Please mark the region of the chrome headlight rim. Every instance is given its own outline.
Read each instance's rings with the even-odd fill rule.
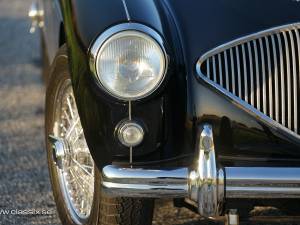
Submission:
[[[97,38],[92,44],[89,49],[89,63],[90,69],[93,75],[101,89],[106,93],[116,99],[123,101],[132,101],[139,100],[147,98],[156,92],[162,85],[165,80],[167,74],[169,63],[169,57],[166,50],[164,41],[162,37],[153,29],[145,25],[137,23],[121,23],[123,24],[114,25],[113,27],[109,28],[105,31],[99,36]],[[118,34],[127,31],[131,31],[141,33],[139,34],[144,35],[156,42],[159,46],[163,54],[164,58],[164,71],[159,81],[154,88],[150,91],[142,95],[135,97],[126,97],[117,95],[104,86],[101,81],[100,77],[97,72],[97,57],[100,51],[102,46],[106,44],[109,39]]]

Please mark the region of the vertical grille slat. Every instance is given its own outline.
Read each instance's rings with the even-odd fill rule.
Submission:
[[[274,65],[274,74],[275,92],[275,120],[278,121],[279,119],[279,92],[278,75],[278,70],[279,72],[278,65],[277,52],[276,50],[275,39],[273,35],[271,36],[272,46],[273,55]]]
[[[243,70],[244,75],[244,82],[245,96],[245,100],[248,104],[249,101],[248,92],[248,80],[247,73],[248,75],[247,70],[246,56],[245,51],[245,46],[243,43],[242,48],[242,52],[243,62],[244,72]]]
[[[218,54],[218,58],[219,70],[219,75],[220,85],[223,86],[223,78],[222,69],[222,65],[221,54]]]
[[[227,51],[224,51],[224,57],[225,65],[225,69],[226,83],[226,88],[229,92],[229,77],[228,66],[228,62]]]
[[[292,65],[293,83],[293,106],[292,104],[293,112],[293,117],[296,118],[292,121],[294,121],[293,126],[294,126],[293,129],[296,133],[298,129],[296,117],[297,115],[297,81],[296,64],[295,43],[294,45],[294,38],[292,32],[292,31],[287,32],[289,33],[290,41],[291,45],[292,59]]]
[[[254,80],[253,67],[253,63],[252,52],[250,42],[248,42],[247,47],[248,47],[249,59],[250,75],[250,83],[251,91],[250,95],[251,99],[251,105],[255,106],[254,105]]]
[[[268,82],[268,86],[269,90],[268,93],[269,97],[268,101],[269,105],[269,114],[272,119],[273,119],[273,86],[272,79],[273,79],[272,75],[271,60],[271,55],[270,50],[269,41],[268,37],[264,37],[265,41],[267,54],[267,60]]]
[[[242,95],[241,80],[241,75],[240,60],[238,46],[235,47],[236,55],[237,68],[238,84],[238,95],[241,99]]]
[[[216,64],[215,56],[212,57],[213,69],[213,81],[216,82],[217,81],[216,76],[217,78]]]
[[[277,36],[279,47],[280,65],[280,79],[281,85],[280,83],[281,89],[281,122],[284,126],[286,125],[285,118],[285,83],[284,76],[283,57],[282,42],[281,38],[279,34],[275,35]]]
[[[233,50],[231,47],[230,52],[230,58],[231,68],[230,66],[231,71],[231,75],[232,91],[234,95],[236,93],[235,82],[235,72],[234,63],[233,54]]]
[[[261,109],[260,98],[260,82],[259,69],[258,56],[258,52],[256,40],[254,40],[253,43],[254,48],[255,62],[255,66],[256,82],[256,106],[259,111]]]
[[[261,56],[261,63],[262,71],[261,69],[262,73],[261,72],[262,76],[262,88],[263,104],[263,113],[266,114],[267,114],[267,104],[266,87],[266,77],[265,64],[264,49],[262,39],[259,39],[260,52]]]
[[[210,80],[210,59],[208,58],[206,62],[206,66],[207,76]]]
[[[298,63],[298,75],[300,75],[299,72],[300,74],[300,39],[298,30],[297,29],[295,30],[297,42],[297,47],[298,59],[297,57]],[[299,125],[298,119],[298,115],[297,115],[299,111],[298,109],[297,112],[295,120],[297,120],[297,129],[298,127],[298,123]],[[300,77],[298,77],[296,83],[297,81],[298,87],[299,89],[300,87]],[[298,89],[296,90],[298,91],[296,97],[295,95],[296,99],[296,102],[298,102],[298,98],[297,96],[299,92]],[[297,131],[294,131],[298,133],[298,129]]]
[[[240,103],[249,110],[261,116],[262,119],[272,123],[300,139],[300,121],[298,121],[300,110],[300,100],[298,96],[300,92],[300,23],[283,26],[260,32],[254,35],[250,35],[230,42],[210,51],[200,58],[197,66],[199,75],[209,79],[213,83],[207,82],[214,86],[224,94],[228,93],[229,97]]]
[[[284,39],[285,51],[286,64],[286,68],[287,86],[287,95],[288,105],[287,103],[288,109],[288,128],[291,129],[291,81],[290,64],[290,58],[289,47],[286,32],[281,33],[283,34]]]

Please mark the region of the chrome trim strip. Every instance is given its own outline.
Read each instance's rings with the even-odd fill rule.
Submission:
[[[127,5],[126,0],[122,0],[123,5],[125,10],[126,16],[128,21],[132,20],[131,19]]]
[[[299,31],[295,29],[296,36],[297,42],[298,57],[300,57],[300,44]],[[298,69],[300,70],[300,61],[299,59]],[[300,80],[295,83],[298,83],[299,84],[298,88],[299,86],[300,88]],[[298,99],[297,94],[295,97],[298,102]],[[297,125],[297,133],[298,131],[298,123]],[[297,116],[297,120],[298,120],[298,116],[299,115],[295,114]]]
[[[198,63],[202,63],[208,58],[216,54],[224,51],[236,46],[236,45],[240,45],[246,43],[253,40],[253,39],[257,39],[263,37],[267,35],[275,35],[279,33],[284,31],[288,31],[292,29],[299,29],[300,27],[300,22],[298,23],[289,24],[265,30],[236,39],[229,42],[216,47],[206,53],[199,58]]]
[[[132,119],[132,101],[128,101],[128,117],[131,122]]]
[[[129,149],[129,155],[130,153],[129,159],[129,163],[132,164],[133,162],[133,146],[130,146]]]
[[[128,117],[129,121],[132,121],[132,103],[129,99],[128,104]],[[129,163],[132,164],[133,162],[133,146],[129,146]]]
[[[281,168],[259,167],[225,167],[226,179],[226,199],[235,198],[249,198],[253,199],[258,198],[265,198],[269,199],[276,198],[295,198],[299,197],[300,193],[300,168]]]

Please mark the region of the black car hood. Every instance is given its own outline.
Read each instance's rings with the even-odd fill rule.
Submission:
[[[211,49],[234,39],[266,29],[290,23],[300,22],[300,2],[293,0],[247,0],[243,1],[237,0],[126,0],[129,13],[132,21],[139,22],[150,25],[164,34],[165,30],[174,28],[165,26],[175,26],[164,22],[165,18],[172,18],[182,42],[184,54],[186,55],[186,59],[189,64],[194,64],[201,55]],[[192,66],[188,64],[188,69]]]
[[[196,64],[199,58],[208,51],[214,48],[236,39],[265,30],[279,26],[300,22],[300,2],[295,0],[246,0],[242,1],[238,0],[126,0],[130,16],[131,21],[143,23],[157,30],[175,50],[176,54],[170,55],[176,57],[180,49],[183,56],[183,63],[188,82],[187,83],[187,111],[197,120],[202,120],[205,116],[211,114],[219,118],[229,115],[231,120],[243,124],[247,121],[256,121],[258,125],[255,125],[257,129],[266,130],[273,135],[273,127],[265,124],[253,116],[246,119],[241,119],[240,115],[249,116],[247,112],[239,108],[212,92],[206,90],[207,86],[195,82]],[[299,140],[289,139],[299,144]],[[221,103],[216,104],[218,98],[220,98]],[[285,132],[279,132],[286,136]],[[178,38],[174,38],[177,34]]]
[[[145,24],[159,31],[173,49],[180,46],[174,46],[174,35],[176,34],[182,43],[175,43],[175,45],[181,45],[187,61],[194,64],[199,57],[207,51],[217,46],[240,37],[266,29],[273,27],[296,22],[300,22],[300,2],[296,0],[233,0],[112,0],[88,0],[84,1],[78,0],[72,0],[73,20],[77,34],[84,48],[88,49],[97,36],[113,25],[130,21]]]

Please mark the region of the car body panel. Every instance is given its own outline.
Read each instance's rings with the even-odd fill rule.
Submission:
[[[116,125],[122,120],[128,118],[128,102],[123,102],[113,98],[103,91],[92,75],[88,63],[89,49],[95,39],[107,29],[117,24],[130,22],[141,23],[150,27],[158,32],[166,42],[166,47],[170,62],[166,80],[158,92],[144,100],[133,102],[132,109],[134,119],[142,122],[147,129],[145,141],[138,147],[134,149],[134,162],[145,162],[153,160],[164,160],[188,154],[193,154],[195,143],[195,128],[199,123],[212,122],[216,131],[216,146],[219,162],[225,165],[291,165],[300,163],[300,154],[299,141],[279,133],[271,127],[263,123],[256,117],[252,116],[209,87],[199,79],[196,73],[195,65],[200,56],[213,48],[237,38],[277,26],[300,21],[300,3],[292,0],[265,1],[253,0],[249,1],[225,0],[194,1],[170,0],[113,0],[105,0],[101,1],[93,0],[72,0],[70,1],[61,1],[61,6],[69,53],[72,80],[78,106],[87,141],[97,165],[101,167],[114,161],[128,162],[129,149],[122,146],[115,137],[114,133]]]
[[[42,3],[42,7],[44,12],[44,25],[42,31],[42,35],[45,41],[44,42],[46,46],[48,56],[49,64],[53,64],[52,63],[58,50],[60,46],[60,31],[63,20],[62,15],[61,9],[60,5],[59,0],[54,0],[50,1],[46,0],[43,0],[39,3]]]

